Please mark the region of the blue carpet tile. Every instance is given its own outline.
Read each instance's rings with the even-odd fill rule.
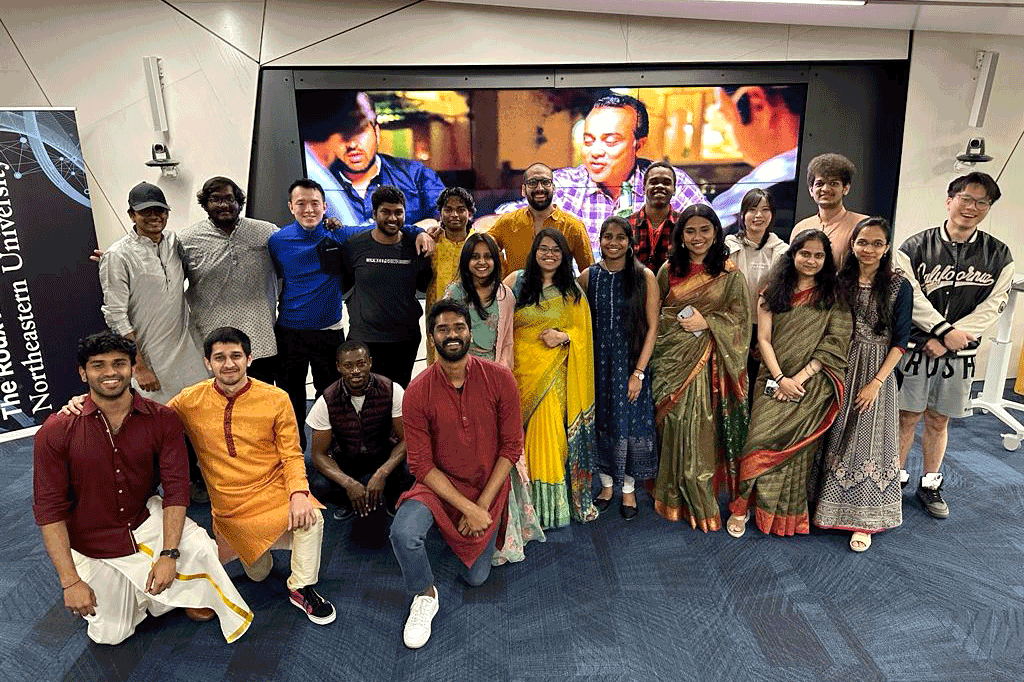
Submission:
[[[474,590],[457,581],[458,563],[435,533],[427,540],[441,598],[431,642],[416,652],[402,646],[402,628],[409,604],[391,548],[365,549],[350,537],[351,521],[334,521],[328,512],[319,589],[337,607],[337,622],[322,628],[311,623],[287,600],[288,553],[276,553],[273,574],[259,585],[246,578],[237,560],[226,568],[256,616],[251,629],[234,645],[225,644],[216,623],[193,623],[179,611],[143,621],[132,638],[117,647],[94,645],[85,635],[85,624],[63,610],[57,580],[31,516],[31,439],[0,444],[0,519],[5,530],[0,557],[0,681],[247,682],[352,680],[378,682],[461,680],[479,681],[622,682],[640,680],[779,682],[858,681],[1018,682],[1024,678],[1024,455],[1003,450],[1000,434],[1008,430],[989,415],[953,422],[945,470],[949,520],[930,519],[914,496],[921,461],[918,445],[910,455],[912,481],[904,493],[904,525],[876,537],[868,553],[850,552],[847,533],[814,531],[808,537],[765,537],[751,525],[742,540],[721,532],[704,534],[657,517],[647,494],[640,492],[641,514],[628,524],[619,517],[617,502],[594,523],[553,531],[545,544],[530,543],[523,563],[496,568],[485,585]],[[209,530],[209,506],[193,505],[188,515]]]

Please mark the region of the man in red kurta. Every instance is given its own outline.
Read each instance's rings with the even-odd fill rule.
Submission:
[[[512,373],[501,365],[467,355],[471,339],[469,311],[461,304],[446,298],[431,307],[427,327],[440,360],[415,378],[404,393],[403,410],[409,468],[418,482],[402,498],[389,535],[408,590],[415,595],[404,630],[404,643],[409,648],[421,648],[430,638],[432,620],[440,606],[424,539],[434,525],[464,566],[463,577],[470,586],[480,586],[489,575],[493,552],[506,520],[511,470],[523,451],[523,435],[518,390]]]

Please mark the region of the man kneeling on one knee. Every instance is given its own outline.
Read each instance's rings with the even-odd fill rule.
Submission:
[[[393,516],[400,495],[411,487],[414,481],[405,463],[406,446],[402,416],[403,388],[382,375],[371,373],[372,359],[365,343],[350,340],[340,344],[337,353],[337,368],[342,378],[327,388],[314,404],[305,422],[312,429],[312,460],[320,474],[314,474],[310,485],[318,499],[339,505],[334,518],[345,519],[355,512],[361,519],[383,516],[384,509]]]
[[[184,607],[192,620],[208,620],[218,615],[224,638],[230,643],[247,631],[253,616],[219,562],[215,542],[184,513],[189,499],[188,465],[181,420],[171,410],[130,390],[137,349],[132,341],[111,332],[101,332],[78,342],[80,376],[90,389],[77,414],[53,414],[37,432],[34,447],[34,514],[46,547],[60,579],[66,609],[88,621],[87,635],[96,643],[117,644],[129,637],[148,612],[157,617],[176,607]],[[157,494],[157,485],[163,485],[164,499]]]
[[[220,560],[225,563],[238,556],[248,577],[257,582],[267,578],[273,567],[272,549],[291,549],[291,573],[287,580],[290,602],[305,612],[311,621],[321,626],[335,621],[335,607],[317,592],[323,531],[322,506],[309,492],[303,454],[299,447],[296,419],[286,392],[246,375],[252,360],[250,338],[242,331],[228,326],[213,330],[203,342],[207,368],[214,376],[181,391],[167,405],[177,413],[194,448],[209,492],[214,533],[218,543]],[[73,412],[82,408],[81,400],[75,397],[64,409]]]
[[[438,362],[418,375],[407,388],[402,406],[409,466],[417,482],[402,498],[390,532],[391,542],[408,590],[415,595],[403,633],[406,647],[421,648],[431,636],[431,622],[439,608],[439,598],[424,540],[435,524],[446,542],[464,566],[463,577],[472,587],[482,584],[488,577],[497,540],[504,535],[510,484],[509,473],[523,451],[522,417],[517,386],[511,371],[493,362],[467,355],[471,339],[469,311],[461,304],[445,298],[430,308],[427,327],[438,354]]]

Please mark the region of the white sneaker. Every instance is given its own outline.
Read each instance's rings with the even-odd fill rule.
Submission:
[[[431,636],[431,623],[433,618],[439,610],[439,602],[437,596],[416,595],[413,600],[408,618],[405,624],[403,636],[405,646],[412,649],[417,649],[425,645]]]

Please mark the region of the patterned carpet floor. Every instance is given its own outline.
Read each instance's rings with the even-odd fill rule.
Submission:
[[[870,551],[857,555],[848,549],[848,534],[814,531],[811,535],[784,539],[764,536],[752,527],[739,541],[722,532],[704,534],[656,517],[649,497],[641,493],[641,516],[627,524],[614,506],[594,523],[551,532],[545,544],[530,543],[524,563],[496,568],[487,584],[474,590],[455,580],[457,561],[434,534],[429,547],[441,595],[432,641],[416,652],[403,647],[401,631],[409,603],[391,549],[362,550],[349,535],[350,522],[327,519],[319,590],[337,606],[338,620],[325,628],[314,625],[286,599],[287,554],[277,553],[273,574],[261,585],[249,581],[236,561],[227,568],[256,617],[248,633],[233,645],[225,644],[215,623],[192,623],[179,611],[144,621],[133,637],[116,647],[95,645],[85,635],[85,624],[62,609],[59,587],[31,515],[31,439],[0,444],[0,512],[4,531],[0,556],[0,680],[161,682],[353,680],[379,682],[452,680],[489,681],[548,681],[719,680],[768,681],[1019,682],[1024,676],[1024,451],[1005,452],[999,435],[1006,430],[992,416],[980,415],[953,424],[945,474],[951,517],[943,522],[928,517],[914,496],[920,451],[911,453],[912,484],[904,491],[904,525],[876,537]],[[190,516],[209,529],[209,507],[192,505]]]

